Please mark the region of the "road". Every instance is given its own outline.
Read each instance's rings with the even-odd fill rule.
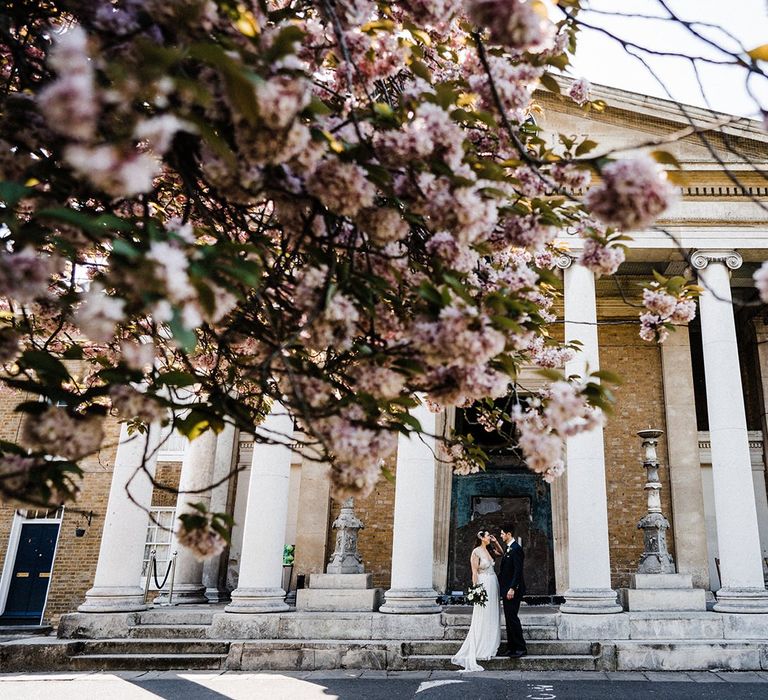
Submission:
[[[170,672],[0,674],[0,699],[5,700],[175,700],[359,700],[396,700],[403,698],[422,700],[473,700],[477,699],[552,700],[647,700],[652,699],[677,700],[768,699],[768,672],[610,673],[564,672],[487,672],[476,674],[463,674],[455,672],[423,672],[331,671],[298,673]]]

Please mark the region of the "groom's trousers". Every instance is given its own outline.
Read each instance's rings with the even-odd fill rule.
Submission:
[[[503,606],[507,635],[507,643],[508,653],[519,651],[527,652],[527,648],[518,614],[521,601],[520,597],[516,596],[511,600],[503,597]]]

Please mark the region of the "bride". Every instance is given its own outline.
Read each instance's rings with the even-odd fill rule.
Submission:
[[[494,560],[489,550],[490,545],[497,555],[504,554],[495,537],[486,530],[482,530],[477,533],[476,545],[471,554],[472,584],[482,584],[489,596],[485,606],[474,605],[469,631],[461,648],[451,660],[452,664],[463,667],[463,671],[482,671],[483,669],[476,661],[490,659],[495,655],[499,647],[501,638],[500,623],[498,580],[494,568]]]

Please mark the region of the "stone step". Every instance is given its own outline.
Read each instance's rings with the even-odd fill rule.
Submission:
[[[517,659],[511,659],[505,656],[478,662],[485,670],[504,671],[515,670],[540,671],[593,671],[598,669],[598,657],[590,655],[530,655]],[[405,669],[416,671],[439,670],[458,670],[458,667],[451,663],[451,655],[416,655],[405,658]]]
[[[107,639],[105,640],[84,640],[76,643],[75,653],[79,655],[83,654],[94,655],[121,654],[227,654],[229,649],[229,642],[222,640],[154,639]]]
[[[106,671],[111,670],[117,671],[140,670],[217,670],[223,668],[227,655],[223,654],[84,654],[70,657],[70,670]]]
[[[209,625],[202,625],[184,624],[180,625],[166,624],[143,624],[129,628],[128,634],[130,638],[139,639],[206,639],[208,636]]]
[[[523,627],[528,626],[556,626],[556,621],[555,612],[534,612],[521,610],[519,615]],[[466,610],[459,613],[455,612],[443,612],[442,617],[443,623],[447,626],[468,626],[471,619],[471,609],[468,605]]]
[[[562,640],[546,641],[542,640],[536,641],[527,640],[528,651],[532,656],[543,655],[586,655],[599,656],[601,652],[601,646],[599,642]],[[403,642],[401,648],[403,656],[438,655],[454,655],[460,648],[463,640],[422,640],[424,641]]]
[[[190,607],[182,607],[154,608],[138,613],[139,624],[172,625],[208,625],[212,624],[214,614],[223,611],[221,607],[211,609],[206,606],[195,606],[203,609],[190,609]]]
[[[523,633],[526,640],[553,640],[557,639],[557,628],[553,625],[545,625],[541,626],[535,625],[523,625]],[[469,623],[465,626],[451,626],[445,628],[445,638],[451,640],[463,640],[467,635],[469,628]],[[502,640],[506,640],[506,630],[502,627]]]

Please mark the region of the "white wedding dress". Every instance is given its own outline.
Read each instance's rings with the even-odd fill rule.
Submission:
[[[494,568],[493,558],[479,546],[472,553],[477,555],[480,561],[478,569],[478,583],[483,584],[488,595],[488,599],[484,607],[479,605],[474,605],[472,615],[470,629],[464,642],[457,654],[450,660],[452,664],[463,667],[463,671],[480,671],[484,670],[476,660],[486,660],[495,656],[501,641],[500,613],[498,580]]]

